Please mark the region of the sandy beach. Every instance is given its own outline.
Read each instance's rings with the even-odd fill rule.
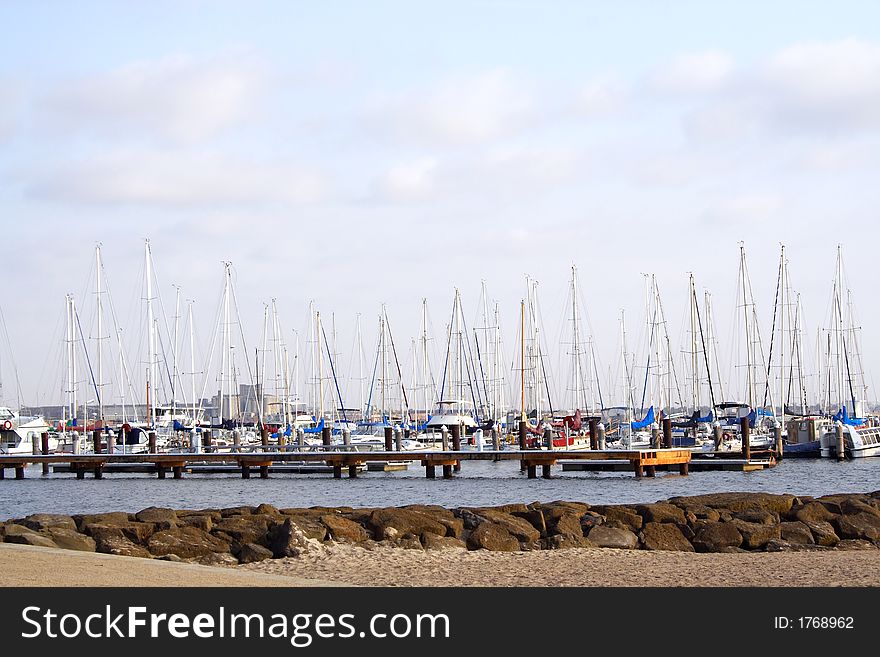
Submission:
[[[368,586],[573,586],[577,587],[616,586],[880,586],[880,550],[864,550],[823,552],[711,554],[603,549],[578,549],[509,553],[455,549],[421,551],[386,547],[369,549],[348,545],[333,545],[301,557],[270,560],[231,568],[7,544],[0,544],[0,586],[208,586],[277,587],[345,585]]]

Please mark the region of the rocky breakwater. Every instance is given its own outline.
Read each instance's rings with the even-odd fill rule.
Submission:
[[[592,506],[585,503],[564,501],[484,507],[447,508],[422,505],[381,508],[278,508],[268,505],[196,510],[148,508],[136,513],[118,512],[84,515],[37,514],[0,523],[0,542],[13,543],[217,565],[233,565],[320,551],[327,543],[349,543],[369,549],[379,546],[432,550],[454,548],[473,550],[509,551],[602,548],[658,550],[693,552],[724,552],[877,549],[880,545],[880,491],[812,497],[758,493],[724,493],[676,498],[645,504]]]

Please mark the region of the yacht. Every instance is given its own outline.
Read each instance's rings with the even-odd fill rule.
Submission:
[[[40,438],[41,434],[49,431],[50,427],[42,416],[23,416],[7,407],[0,407],[0,454],[32,454],[34,450],[34,440],[37,439],[37,445],[41,445]],[[58,441],[55,435],[49,434],[49,452],[55,452],[58,446]]]

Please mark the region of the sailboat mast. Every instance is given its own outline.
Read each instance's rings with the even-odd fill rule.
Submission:
[[[194,301],[190,300],[188,303],[188,317],[189,331],[190,353],[191,381],[192,409],[192,416],[193,426],[195,427],[198,420],[197,413],[196,386],[195,358],[194,345],[194,330],[192,309]]]
[[[316,355],[318,370],[318,380],[319,412],[319,419],[324,418],[325,410],[325,406],[323,382],[324,378],[323,373],[323,359],[321,356],[320,339],[321,335],[321,328],[320,311],[316,311],[315,319],[316,333]]]
[[[149,238],[145,242],[145,258],[148,334],[148,388],[153,388],[153,393],[148,403],[148,426],[152,427],[155,423],[156,413],[155,405],[156,357],[155,329],[154,320],[152,282],[152,263]]]
[[[103,351],[101,345],[103,327],[102,326],[102,321],[101,274],[102,270],[101,259],[101,246],[98,244],[95,251],[96,255],[96,294],[97,316],[97,381],[96,386],[98,390],[98,422],[102,428],[104,424],[103,397]]]
[[[788,310],[787,297],[787,274],[785,256],[785,245],[781,244],[780,265],[781,316],[780,321],[780,396],[781,418],[782,427],[785,428],[785,420],[786,414],[785,409],[787,386],[786,388],[787,378],[785,371],[785,345],[786,341],[785,332],[785,318]]]
[[[175,313],[175,319],[172,352],[173,361],[171,389],[172,413],[172,428],[176,412],[176,407],[177,385],[179,380],[178,363],[178,348],[179,330],[180,308],[180,291],[181,289],[179,285],[174,285],[176,290]]]
[[[521,420],[526,422],[527,418],[525,399],[525,343],[524,339],[525,323],[525,301],[521,299],[521,327],[520,331],[521,339],[521,366],[520,370],[521,374]]]
[[[381,404],[381,417],[382,423],[384,426],[386,413],[386,396],[387,374],[387,351],[385,329],[385,307],[383,303],[381,310],[380,319],[380,345],[382,364]]]
[[[463,411],[462,402],[464,398],[464,384],[463,369],[464,351],[460,312],[460,299],[458,287],[455,289],[454,312],[454,317],[455,333],[457,341],[456,355],[457,381],[457,410],[460,415]]]
[[[426,298],[422,298],[422,333],[421,337],[422,347],[422,369],[424,389],[424,405],[426,422],[431,410],[429,403],[429,366],[427,346],[427,309]]]
[[[574,379],[574,384],[573,388],[574,396],[574,405],[572,412],[576,411],[580,404],[581,400],[580,392],[581,374],[581,366],[579,349],[580,345],[577,305],[577,288],[576,267],[572,264],[571,271],[571,293],[573,336],[573,348],[572,352],[573,360],[572,367]]]
[[[693,273],[689,273],[689,280],[690,313],[691,333],[691,362],[692,384],[692,409],[698,411],[699,409],[699,387],[700,389],[697,365],[697,350],[696,335],[697,331],[696,310],[696,305],[697,301],[696,296]]]
[[[225,262],[224,322],[224,337],[225,347],[224,352],[225,366],[223,386],[226,394],[228,419],[233,418],[232,399],[232,388],[233,372],[232,355],[230,305],[231,301],[230,284],[230,262]],[[222,409],[222,395],[221,398],[221,416],[223,416]]]

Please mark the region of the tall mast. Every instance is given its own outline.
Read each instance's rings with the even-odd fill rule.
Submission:
[[[580,343],[577,304],[577,282],[576,267],[572,264],[571,271],[571,292],[573,335],[573,364],[574,386],[573,390],[574,394],[574,407],[572,413],[579,407],[581,399],[580,393],[581,375],[581,367],[579,347]]]
[[[152,390],[148,404],[148,426],[153,427],[156,417],[155,401],[156,363],[156,350],[152,286],[152,263],[150,245],[150,240],[146,238],[145,244],[146,293],[148,330],[148,377],[147,388]]]
[[[785,256],[785,245],[782,243],[780,258],[780,280],[781,302],[780,337],[780,395],[781,417],[782,427],[785,427],[785,420],[786,414],[785,410],[787,377],[785,373],[785,319],[787,311],[787,274]]]
[[[689,273],[689,280],[690,313],[691,333],[691,362],[692,384],[692,406],[693,410],[699,410],[699,387],[700,389],[698,373],[696,335],[697,331],[696,310],[696,305],[697,301],[696,296],[693,273]]]
[[[232,406],[233,380],[233,373],[231,333],[231,321],[230,310],[231,296],[230,289],[231,275],[231,262],[225,262],[224,322],[224,340],[225,344],[224,355],[225,362],[224,381],[227,402],[228,414],[228,419],[232,419],[234,415]],[[222,414],[222,395],[221,397],[221,416]]]
[[[180,295],[181,287],[178,285],[174,285],[176,291],[174,332],[172,349],[173,365],[173,369],[171,386],[172,408],[172,427],[176,415],[177,387],[179,378],[178,363],[178,349],[180,309]]]
[[[73,295],[67,294],[66,299],[67,325],[67,344],[68,374],[67,388],[69,417],[72,421],[77,415],[76,384],[76,372],[75,349],[74,343],[75,337],[74,328],[75,316]]]
[[[740,247],[740,274],[741,280],[745,333],[745,341],[747,357],[746,374],[747,372],[747,381],[746,390],[748,403],[750,407],[754,407],[753,384],[751,358],[751,340],[749,328],[749,319],[747,295],[744,246],[741,242]]]
[[[318,370],[318,384],[319,406],[319,420],[324,417],[325,410],[324,405],[323,372],[323,359],[321,355],[320,341],[321,333],[320,311],[316,311],[315,319],[316,341],[316,354]]]
[[[500,309],[497,300],[494,307],[494,327],[493,334],[494,338],[493,357],[494,372],[493,381],[493,393],[494,419],[500,420],[502,412],[503,401],[502,397],[503,393],[501,357],[500,320],[499,315]]]
[[[426,298],[422,298],[422,333],[421,337],[422,347],[422,369],[424,388],[424,404],[426,423],[431,410],[429,402],[429,367],[427,345],[427,303]]]
[[[455,331],[457,338],[457,347],[456,351],[457,357],[457,380],[458,378],[457,404],[459,413],[463,412],[464,387],[463,366],[464,354],[460,312],[460,295],[457,287],[455,290],[454,310],[455,322]]]
[[[383,303],[381,310],[380,319],[380,349],[382,364],[382,373],[381,398],[381,417],[383,426],[385,422],[386,408],[387,363],[387,351],[385,327],[385,307]]]
[[[357,312],[356,321],[356,345],[358,356],[358,371],[359,393],[359,408],[362,420],[369,420],[364,416],[366,415],[365,402],[364,379],[364,359],[361,329],[361,314]]]
[[[525,323],[525,300],[521,300],[521,327],[520,331],[521,339],[521,394],[521,421],[527,421],[527,417],[525,399],[525,343],[524,339]]]
[[[257,368],[257,378],[256,382],[257,388],[257,402],[261,418],[266,411],[265,402],[265,384],[267,377],[267,372],[266,361],[268,349],[269,319],[269,304],[264,304],[264,315],[261,351],[262,349],[262,359],[255,358],[255,364]],[[260,359],[262,362],[262,367],[263,377],[261,382],[259,375],[259,365]],[[275,380],[276,395],[277,400],[277,377]],[[273,364],[277,361],[273,352]]]
[[[196,397],[196,379],[195,364],[194,341],[194,330],[192,309],[194,301],[188,300],[188,317],[189,331],[190,353],[191,375],[192,414],[192,419],[194,428],[198,419],[196,407],[197,402]]]
[[[99,242],[95,249],[96,259],[96,289],[97,311],[97,382],[96,386],[98,390],[98,422],[103,429],[104,423],[103,400],[103,357],[101,343],[103,337],[102,316],[101,279],[102,266],[101,263],[101,246]]]

